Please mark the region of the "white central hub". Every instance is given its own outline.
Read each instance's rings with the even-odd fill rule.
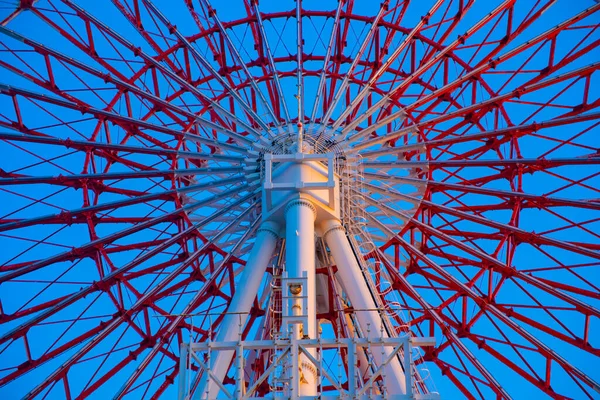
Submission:
[[[333,285],[345,298],[339,300],[342,307],[352,307],[354,318],[344,320],[348,327],[369,343],[379,340],[383,344],[395,342],[395,333],[380,313],[383,308],[377,291],[368,279],[370,269],[365,263],[360,247],[353,237],[359,231],[367,235],[369,227],[364,215],[368,207],[389,208],[388,203],[396,204],[401,193],[391,197],[385,195],[390,186],[365,182],[354,158],[347,158],[330,135],[317,131],[301,140],[293,132],[279,136],[254,159],[246,159],[246,170],[256,173],[259,166],[262,180],[262,223],[239,280],[244,289],[236,291],[215,339],[216,344],[230,343],[237,340],[238,349],[221,351],[201,368],[205,371],[196,391],[211,400],[217,397],[230,364],[235,360],[237,374],[236,389],[240,399],[247,389],[251,392],[257,387],[245,388],[242,340],[244,326],[275,249],[279,247],[285,254],[285,264],[272,278],[281,293],[278,298],[273,292],[272,303],[280,314],[280,324],[271,322],[275,328],[274,349],[282,343],[289,343],[289,352],[283,354],[277,362],[284,366],[280,374],[276,374],[279,387],[292,399],[317,399],[322,382],[318,373],[323,355],[310,343],[320,343],[317,317],[318,299],[328,298],[329,289],[317,288],[317,267],[337,266],[337,270],[331,270]],[[348,369],[347,384],[351,398],[360,391],[357,382],[368,379],[361,391],[361,395],[380,378],[385,382],[372,389],[386,398],[403,398],[411,392],[411,365],[401,365],[400,348],[387,347],[372,352],[361,349],[356,355],[358,362]],[[319,246],[319,262],[315,243],[318,235],[321,239]],[[363,183],[376,195],[366,194]],[[285,238],[285,244],[278,242],[281,237]],[[407,177],[405,182],[413,182],[413,178]],[[346,227],[355,228],[347,233]],[[410,353],[403,358],[410,360]],[[404,212],[398,212],[402,219]]]
[[[297,199],[305,199],[314,204],[316,214],[315,219],[318,223],[331,218],[340,219],[340,201],[339,178],[335,172],[335,157],[334,153],[320,154],[309,154],[298,153],[280,155],[264,154],[264,178],[262,203],[263,207],[263,220],[272,220],[279,221],[284,218],[283,209],[289,201]]]

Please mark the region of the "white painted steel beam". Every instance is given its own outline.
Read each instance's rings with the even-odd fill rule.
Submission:
[[[337,276],[341,281],[347,295],[351,302],[354,309],[359,310],[370,310],[368,311],[354,311],[364,336],[371,338],[388,337],[386,331],[380,329],[383,323],[378,311],[371,311],[377,308],[355,255],[346,236],[345,230],[338,220],[329,220],[322,223],[323,235],[338,268]],[[392,395],[406,394],[405,374],[398,359],[394,356],[385,368],[388,394]],[[384,356],[378,352],[373,352],[372,356],[380,366],[390,354],[390,349],[385,349]]]
[[[274,252],[279,234],[279,225],[271,221],[263,222],[257,233],[256,239],[245,267],[239,279],[243,286],[239,285],[235,293],[215,339],[216,342],[238,341],[247,317],[257,293],[269,262]],[[220,352],[210,363],[210,368],[215,378],[222,382],[225,377],[233,356],[234,350]],[[204,374],[196,392],[196,398],[203,398],[208,392],[208,398],[212,399],[217,397],[219,388],[215,381]]]
[[[208,367],[197,353],[209,351],[218,352],[235,351],[243,357],[241,349],[248,350],[267,350],[280,349],[281,353],[248,390],[245,394],[237,393],[226,398],[247,399],[260,397],[252,397],[258,387],[279,364],[285,363],[288,355],[292,353],[301,353],[307,357],[319,371],[338,391],[337,396],[324,396],[320,394],[312,396],[301,396],[301,400],[332,399],[346,398],[357,399],[419,400],[440,400],[439,394],[435,392],[424,394],[417,393],[399,394],[378,394],[368,393],[370,387],[378,377],[386,373],[385,368],[391,362],[397,361],[396,355],[401,358],[405,368],[412,368],[412,348],[436,345],[434,337],[415,338],[409,336],[386,338],[380,337],[366,338],[300,339],[253,340],[247,341],[212,342],[199,342],[182,345],[182,356],[180,362],[183,369],[191,369],[186,360],[204,369]],[[346,389],[341,388],[345,378],[341,376],[336,377],[313,356],[311,350],[322,349],[346,349],[349,355],[356,354],[358,349],[366,350],[375,347],[388,349],[383,357],[382,365],[376,367],[368,385],[360,389],[351,385]],[[236,381],[242,381],[243,371],[238,368],[235,375]],[[412,387],[411,375],[405,377],[407,387]],[[179,392],[179,399],[185,399],[187,394],[185,390]],[[349,365],[349,372],[352,373],[352,365]],[[289,396],[285,398],[297,398],[297,396]],[[385,381],[390,378],[386,374]],[[222,393],[227,396],[225,389]],[[210,371],[211,376],[215,375]]]

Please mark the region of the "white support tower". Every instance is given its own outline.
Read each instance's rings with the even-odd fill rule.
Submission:
[[[263,154],[262,223],[247,263],[240,277],[240,283],[214,341],[185,345],[182,353],[179,399],[256,398],[257,389],[265,382],[278,382],[270,397],[297,399],[329,398],[323,394],[323,381],[335,387],[333,398],[435,399],[437,394],[413,394],[414,368],[411,363],[413,346],[434,345],[429,339],[416,339],[406,335],[399,338],[382,316],[374,288],[370,287],[361,263],[343,225],[341,213],[344,201],[340,194],[340,186],[349,182],[342,182],[336,169],[343,160],[334,151],[318,152],[318,143],[309,136],[303,142],[302,148],[293,147],[282,154],[268,153]],[[281,301],[281,324],[278,335],[269,340],[244,340],[241,333],[278,241],[285,241],[285,263],[280,285]],[[355,315],[342,318],[349,323],[345,338],[322,338],[319,333],[316,272],[317,266],[316,241],[323,243],[328,260],[337,267],[336,280],[345,296],[340,304],[351,304]],[[248,362],[243,352],[252,350],[271,352],[270,363],[262,375],[247,386],[243,368]],[[336,347],[343,360],[345,378],[332,376],[323,365],[323,351]],[[233,368],[237,386],[234,393],[229,392],[223,382]],[[191,365],[197,366],[195,377],[191,378]]]

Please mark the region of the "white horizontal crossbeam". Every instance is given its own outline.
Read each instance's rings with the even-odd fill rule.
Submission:
[[[182,351],[182,357],[189,357],[196,362],[197,367],[202,371],[211,375],[206,365],[196,353],[227,351],[236,350],[236,357],[243,356],[243,351],[250,350],[277,350],[281,352],[273,361],[271,365],[251,385],[245,393],[239,390],[229,398],[245,399],[252,395],[258,387],[275,369],[278,365],[285,363],[290,354],[305,353],[321,377],[326,377],[340,394],[333,396],[320,395],[316,397],[306,396],[294,396],[298,399],[378,399],[401,400],[440,400],[439,393],[410,393],[397,395],[368,393],[368,390],[382,374],[386,365],[394,358],[401,357],[404,370],[412,368],[412,346],[423,347],[435,345],[435,339],[431,337],[416,337],[404,336],[402,337],[358,338],[359,337],[332,339],[323,338],[313,339],[302,339],[286,338],[271,340],[253,340],[213,342],[209,341],[188,344],[186,351]],[[357,348],[371,349],[375,347],[389,347],[393,348],[381,365],[377,365],[369,381],[364,384],[362,388],[354,387],[355,367],[354,360]],[[349,356],[348,361],[348,390],[342,389],[343,382],[338,382],[323,368],[318,358],[311,355],[309,349],[346,349]],[[405,374],[407,388],[412,388],[412,372]],[[179,399],[189,398],[192,393],[180,393]],[[236,369],[236,381],[243,380],[244,376],[237,376],[241,372]],[[189,362],[182,359],[181,365],[189,366]],[[225,394],[229,393],[222,386],[220,382],[217,382]],[[298,348],[299,352],[290,351],[294,348]],[[260,397],[251,397],[256,400]]]

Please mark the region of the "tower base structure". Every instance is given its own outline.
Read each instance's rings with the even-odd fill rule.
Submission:
[[[375,289],[369,286],[367,274],[359,256],[360,252],[348,237],[342,222],[343,199],[340,195],[340,175],[336,171],[338,158],[334,153],[310,154],[297,152],[293,154],[264,154],[262,202],[263,222],[241,278],[241,285],[235,293],[215,340],[181,345],[179,399],[256,398],[257,394],[271,393],[270,398],[307,399],[345,398],[420,399],[438,399],[437,394],[414,391],[412,348],[433,345],[432,339],[413,338],[408,335],[397,337],[393,327],[382,318],[383,311]],[[344,299],[336,299],[342,308],[352,307],[352,326],[344,338],[339,331],[336,338],[323,338],[317,318],[316,240],[323,242],[327,260],[337,266],[336,280],[345,294]],[[276,247],[277,239],[285,252],[283,272],[279,279],[279,294],[272,293],[273,300],[278,295],[280,320],[271,322],[279,331],[269,339],[249,340],[243,336],[245,322]],[[227,375],[236,382],[234,391],[224,385]],[[330,366],[332,362],[338,362],[338,372],[334,373]],[[263,369],[254,369],[255,363],[262,363]],[[340,314],[345,316],[346,309],[339,309]],[[331,356],[331,350],[337,350],[336,356]]]
[[[436,393],[423,394],[419,393],[391,394],[376,388],[387,388],[396,378],[385,373],[392,360],[401,355],[403,368],[410,371],[413,361],[411,356],[415,347],[433,346],[435,342],[433,338],[417,338],[408,336],[392,338],[381,338],[299,339],[292,337],[275,340],[257,340],[218,342],[185,343],[181,345],[181,350],[178,400],[196,399],[209,399],[205,393],[199,393],[188,383],[195,381],[198,375],[206,374],[208,370],[206,364],[202,361],[208,353],[234,353],[235,381],[242,384],[238,384],[235,391],[229,391],[219,382],[215,382],[221,389],[218,399],[269,399],[278,398],[307,400],[311,399],[377,399],[400,400],[439,400],[440,396]],[[255,394],[262,385],[271,383],[278,370],[286,369],[285,363],[291,358],[299,359],[302,355],[306,357],[315,369],[321,384],[333,388],[328,391],[321,391],[311,396],[303,396],[298,394],[273,392],[268,396],[259,397]],[[244,351],[276,351],[278,355],[268,369],[250,385],[245,384],[244,366],[246,362]],[[368,382],[360,382],[357,352],[368,350],[381,352],[385,349],[389,355],[380,365],[375,368]],[[312,355],[319,354],[328,349],[336,349],[347,355],[346,373],[341,376],[331,372],[324,364],[324,360]],[[414,385],[412,374],[405,374],[405,386],[411,389]]]

